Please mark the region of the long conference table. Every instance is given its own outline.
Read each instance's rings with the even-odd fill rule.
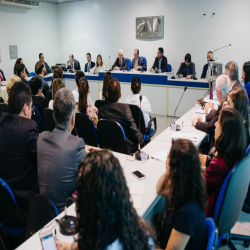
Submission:
[[[177,134],[168,127],[168,128],[159,135],[143,148],[143,151],[149,154],[149,159],[143,166],[143,163],[134,159],[133,157],[126,155],[114,152],[113,153],[119,160],[124,172],[128,187],[130,188],[132,184],[137,183],[144,184],[144,193],[143,191],[141,206],[136,209],[138,215],[148,221],[152,221],[154,212],[159,212],[163,208],[164,198],[156,194],[156,185],[158,180],[166,169],[165,162],[159,161],[151,158],[153,153],[163,150],[169,151],[171,147],[171,140]],[[185,113],[184,115],[177,120],[176,123],[181,126],[181,132],[193,134],[197,135],[197,141],[193,143],[198,147],[207,138],[206,133],[196,130],[190,123]],[[42,248],[39,237],[39,231],[16,249],[21,250],[31,249],[36,250],[41,250]],[[57,232],[57,239],[63,241],[70,243],[74,243],[74,236],[65,236],[60,233],[58,224],[54,219],[59,219],[64,216],[64,211],[47,224],[53,223],[45,230],[55,228]],[[134,177],[131,173],[137,170],[146,175],[146,179],[140,181]],[[67,214],[70,215],[76,216],[75,208],[75,204],[72,204],[67,210]],[[189,117],[195,117],[197,114],[194,107],[189,111]]]
[[[174,75],[171,73],[158,73],[145,72],[141,73],[137,71],[111,71],[113,77],[118,79],[121,84],[121,91],[122,95],[120,101],[125,104],[127,96],[131,95],[131,82],[134,77],[139,77],[142,84],[141,94],[147,97],[151,105],[152,114],[168,116],[174,116],[174,112],[176,107],[183,92],[185,86],[187,86],[187,90],[184,95],[176,114],[176,118],[181,116],[194,106],[196,100],[203,96],[208,90],[208,82],[204,79],[192,80],[194,79],[170,79]],[[106,72],[105,71],[95,74],[85,73],[90,86],[90,94],[93,101],[101,99],[101,94],[103,83],[103,79]],[[75,77],[75,73],[64,72],[63,78],[65,85],[68,89],[73,90],[76,88]],[[0,95],[5,99],[7,95],[5,86],[1,87]],[[50,84],[52,79],[52,73],[47,75],[43,78]]]

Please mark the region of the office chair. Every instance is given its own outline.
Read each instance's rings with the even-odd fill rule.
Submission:
[[[126,57],[127,66],[127,70],[131,70],[131,60],[127,58]]]
[[[206,250],[213,250],[214,248],[214,244],[216,232],[215,233],[216,229],[216,228],[214,220],[211,218],[206,218],[206,223],[208,235],[208,241]]]
[[[32,115],[31,119],[35,121],[37,123],[38,127],[39,133],[42,133],[44,130],[44,126],[42,117],[38,109],[36,108],[38,107],[33,106],[32,111]]]
[[[9,112],[9,108],[8,104],[2,103],[0,105],[0,116],[2,112],[10,113]]]
[[[146,58],[141,56],[141,58],[143,58],[145,63],[146,69],[147,72],[147,59]]]
[[[30,72],[30,77],[33,77],[38,75],[34,72]]]
[[[45,108],[43,111],[44,128],[45,131],[49,131],[52,132],[54,130],[55,126],[55,122],[53,118],[53,110],[48,108]]]
[[[167,64],[167,72],[172,72],[172,68],[171,64]]]

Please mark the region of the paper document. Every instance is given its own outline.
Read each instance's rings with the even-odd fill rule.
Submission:
[[[133,202],[134,208],[139,209],[141,208],[142,202],[142,196],[138,195],[131,195],[132,200]]]
[[[205,110],[201,108],[197,109],[195,109],[195,113],[204,114],[206,114]]]
[[[217,99],[213,98],[215,99],[212,100],[207,97],[206,98],[205,97],[203,101],[206,103],[209,102],[215,104],[220,105],[220,104]]]
[[[170,153],[165,150],[161,150],[161,151],[153,153],[151,156],[151,158],[164,162],[166,162],[168,154]]]
[[[144,184],[138,183],[132,183],[132,184],[130,188],[130,194],[133,195],[143,195],[144,191]]]
[[[179,132],[175,132],[172,137],[174,139],[178,139],[182,138],[183,139],[187,139],[194,142],[197,142],[199,137],[200,137],[200,135],[188,133],[181,132],[177,131]]]

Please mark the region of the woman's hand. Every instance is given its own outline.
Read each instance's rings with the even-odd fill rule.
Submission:
[[[56,241],[56,244],[57,250],[70,250],[74,248],[71,248],[72,244],[60,241]]]

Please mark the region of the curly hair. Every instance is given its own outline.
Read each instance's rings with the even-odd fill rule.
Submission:
[[[169,188],[169,193],[168,197],[170,206],[175,210],[177,210],[183,205],[195,200],[197,201],[201,209],[204,210],[206,197],[205,186],[204,174],[203,174],[197,149],[191,141],[184,139],[179,139],[172,142],[172,146],[170,150],[169,157],[169,173],[166,178],[166,183]]]
[[[77,181],[77,196],[76,209],[78,221],[77,228],[79,233],[77,240],[79,250],[102,250],[117,239],[121,242],[124,250],[142,250],[150,249],[149,240],[149,229],[146,225],[138,216],[136,211],[131,203],[129,190],[127,186],[123,171],[117,158],[110,152],[104,150],[90,153],[80,163]]]

